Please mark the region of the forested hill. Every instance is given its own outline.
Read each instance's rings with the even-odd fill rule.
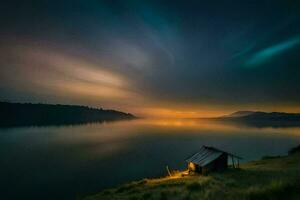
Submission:
[[[111,121],[118,120],[129,119],[133,119],[136,117],[131,114],[113,110],[109,110],[92,108],[84,106],[70,105],[61,105],[43,104],[21,103],[16,103],[0,102],[0,126],[4,127],[9,126],[34,126],[75,124],[95,122]]]

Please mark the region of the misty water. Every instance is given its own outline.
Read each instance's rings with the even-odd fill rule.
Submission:
[[[182,169],[186,167],[185,159],[200,149],[201,145],[213,146],[238,155],[244,158],[243,162],[258,159],[266,155],[285,155],[290,148],[300,144],[300,127],[273,128],[269,127],[261,128],[201,120],[173,120],[163,119],[153,120],[136,120],[97,124],[91,124],[75,126],[0,128],[0,177],[1,199],[73,199],[98,192],[103,189],[115,186],[129,181],[166,175],[166,165],[171,169]]]

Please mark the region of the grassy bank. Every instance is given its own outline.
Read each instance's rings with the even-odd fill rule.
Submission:
[[[262,199],[266,200],[287,199],[300,199],[300,152],[296,151],[287,156],[279,157],[267,157],[258,161],[251,162],[241,165],[241,169],[229,169],[225,172],[221,173],[214,173],[207,176],[198,175],[196,176],[184,176],[186,177],[177,176],[172,178],[168,177],[157,179],[146,179],[136,182],[129,183],[113,189],[105,190],[95,195],[87,197],[83,200],[110,200],[114,199],[119,200],[135,200],[140,199],[165,200],[169,199],[176,200],[223,199],[235,199],[239,200],[243,199],[256,200]]]

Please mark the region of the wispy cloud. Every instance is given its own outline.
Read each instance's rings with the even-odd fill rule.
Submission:
[[[99,106],[103,106],[120,109],[120,105],[129,103],[134,101],[138,103],[140,95],[135,90],[131,82],[127,76],[113,70],[108,66],[91,62],[81,57],[68,54],[62,50],[47,48],[39,46],[21,45],[15,45],[10,48],[9,52],[2,53],[3,58],[9,61],[10,68],[6,68],[2,70],[1,81],[5,83],[7,88],[11,88],[20,92],[35,93],[42,96],[59,96],[63,98],[74,99],[97,102]]]

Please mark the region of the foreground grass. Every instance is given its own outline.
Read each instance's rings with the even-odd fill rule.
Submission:
[[[300,151],[287,156],[274,158],[270,157],[257,161],[250,162],[242,165],[240,169],[229,169],[222,173],[216,173],[205,176],[201,175],[169,178],[169,177],[158,179],[145,179],[137,182],[133,182],[113,189],[105,190],[95,195],[87,197],[83,200],[136,200],[140,199],[159,200],[197,200],[202,199],[213,200],[213,199],[260,200],[295,199],[300,200]]]

